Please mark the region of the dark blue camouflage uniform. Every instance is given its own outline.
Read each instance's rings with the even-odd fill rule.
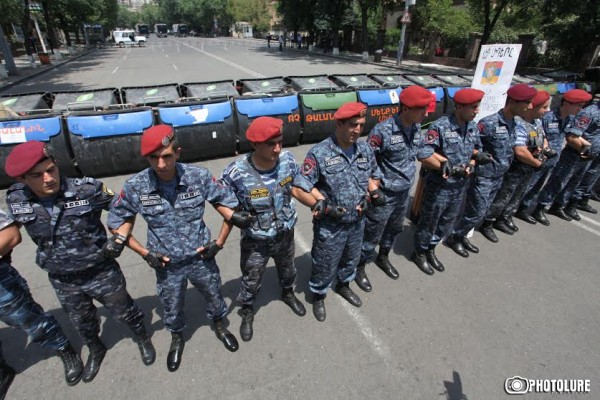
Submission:
[[[571,197],[583,179],[587,170],[593,161],[589,158],[582,158],[578,151],[567,145],[563,150],[556,166],[546,185],[539,196],[539,204],[546,206],[564,207],[569,201]],[[568,123],[564,130],[566,134],[582,137],[592,145],[591,150],[592,158],[600,157],[600,115],[597,104],[587,107]]]
[[[10,253],[0,258],[0,320],[9,326],[22,329],[26,332],[34,343],[53,350],[62,350],[68,344],[68,340],[54,317],[48,313],[44,312],[43,308],[33,299],[26,281],[10,263]],[[0,231],[14,222],[0,209]]]
[[[271,171],[259,171],[253,166],[250,155],[245,155],[232,163],[222,172],[221,181],[233,190],[243,210],[249,211],[258,218],[251,227],[242,230],[240,267],[242,274],[241,289],[237,300],[244,305],[252,305],[261,287],[262,277],[269,259],[274,258],[280,286],[285,289],[293,288],[296,275],[296,269],[294,263],[295,250],[294,241],[294,227],[297,220],[297,214],[291,194],[292,185],[309,193],[313,186],[302,175],[291,153],[283,151],[275,168]]]
[[[409,196],[416,172],[416,158],[418,145],[421,139],[420,124],[414,124],[408,129],[403,129],[398,113],[375,126],[371,131],[367,139],[375,154],[377,162],[382,174],[381,187],[386,199],[385,205],[378,207],[371,207],[366,214],[365,228],[361,256],[361,262],[373,261],[375,257],[375,248],[379,244],[380,248],[389,250],[393,245],[395,238],[403,229],[404,220],[409,201]]]
[[[523,195],[529,184],[531,177],[536,170],[534,167],[521,162],[515,156],[509,169],[504,176],[501,188],[497,193],[491,206],[486,214],[485,219],[489,221],[493,221],[499,218],[505,219],[511,217],[520,203]],[[541,120],[537,119],[530,123],[517,116],[515,118],[515,138],[514,147],[521,146],[527,147],[532,154],[536,154],[544,149],[544,142],[545,134],[543,129]]]
[[[559,155],[563,148],[565,139],[564,129],[570,118],[561,119],[559,109],[555,109],[544,114],[542,118],[542,127],[546,135],[549,147]],[[521,202],[524,208],[529,208],[535,205],[538,197],[552,171],[558,162],[559,158],[555,157],[546,161],[540,169],[535,171],[531,177],[527,190]]]
[[[302,173],[325,197],[329,202],[345,208],[346,212],[341,220],[333,220],[327,216],[314,222],[313,228],[314,236],[311,254],[313,267],[309,283],[310,290],[314,293],[325,294],[335,278],[336,272],[339,282],[349,282],[354,279],[361,252],[364,229],[364,216],[360,216],[356,207],[367,193],[369,178],[381,179],[381,172],[378,167],[371,147],[366,142],[359,142],[354,145],[354,156],[350,160],[338,145],[333,135],[309,149],[302,167]]]
[[[476,165],[475,178],[470,182],[467,192],[467,198],[464,212],[458,220],[453,233],[461,237],[465,237],[469,231],[478,225],[483,219],[502,184],[503,176],[510,166],[514,155],[512,147],[514,143],[514,120],[505,118],[503,110],[479,120],[478,126],[483,151],[491,154],[494,162],[484,165]]]
[[[426,177],[422,206],[415,233],[414,245],[416,252],[423,252],[435,246],[450,232],[461,205],[465,187],[468,183],[468,178],[455,177],[451,176],[446,179],[442,177],[441,171],[429,171]],[[458,124],[453,114],[449,116],[444,116],[433,122],[420,146],[417,157],[421,160],[428,158],[437,153],[447,158],[452,166],[467,166],[475,149],[482,148],[476,123],[471,121],[461,128]]]
[[[155,172],[149,167],[127,180],[120,194],[111,207],[108,220],[108,228],[115,229],[139,213],[148,224],[147,247],[150,251],[158,252],[170,258],[170,262],[165,267],[156,270],[158,295],[164,308],[164,322],[167,329],[172,332],[181,332],[185,326],[185,318],[183,312],[186,288],[188,280],[200,291],[207,303],[207,316],[212,319],[221,318],[227,313],[228,309],[221,292],[221,281],[220,272],[215,259],[202,259],[196,249],[209,243],[212,235],[203,220],[206,201],[232,208],[236,207],[238,203],[233,193],[215,180],[206,168],[176,163],[177,177],[176,198],[173,204],[161,193]]]
[[[581,126],[574,126],[580,132],[587,131],[590,143],[600,141],[600,107],[598,102],[585,108],[582,112],[580,116],[578,114],[579,121]],[[594,187],[600,176],[600,157],[596,156],[586,171],[579,185],[572,195],[572,199],[577,201],[589,198],[594,194]],[[583,118],[589,118],[589,122],[584,122]]]
[[[104,305],[113,317],[126,324],[135,331],[143,325],[143,313],[127,292],[125,279],[117,262],[105,258],[100,252],[107,238],[105,229],[100,218],[103,209],[107,209],[113,197],[113,193],[106,189],[100,181],[90,178],[61,178],[61,188],[54,202],[51,216],[41,202],[25,184],[17,183],[10,187],[7,193],[7,202],[10,214],[15,221],[24,226],[31,238],[38,245],[36,263],[48,273],[50,281],[64,310],[86,343],[97,337],[100,331],[94,299]]]

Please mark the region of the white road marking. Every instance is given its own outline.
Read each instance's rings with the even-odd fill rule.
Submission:
[[[266,76],[254,71],[249,69],[225,59],[212,54],[205,51],[187,43],[181,43],[184,45],[199,52],[217,60],[229,65],[244,72],[248,73],[258,78],[263,78]]]
[[[593,225],[600,227],[600,222],[594,220],[590,218],[580,214],[581,217],[583,221],[585,221]]]
[[[112,74],[114,74],[118,71],[119,67],[115,67],[112,72]]]
[[[596,230],[581,223],[576,221],[572,221],[572,223],[576,226],[594,234],[598,236],[600,236],[600,231]]]
[[[174,71],[178,71],[178,69],[176,65],[174,64],[172,64],[174,69],[176,70]]]

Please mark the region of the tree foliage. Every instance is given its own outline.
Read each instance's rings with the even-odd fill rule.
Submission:
[[[270,17],[268,3],[266,0],[229,0],[228,5],[229,11],[234,22],[246,22],[250,23],[255,31],[260,32],[265,32],[269,30],[270,26]]]

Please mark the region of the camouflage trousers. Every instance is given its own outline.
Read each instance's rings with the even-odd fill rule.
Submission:
[[[582,200],[590,198],[594,195],[594,188],[597,182],[600,181],[600,156],[592,161],[587,169],[584,174],[582,179],[577,188],[574,192],[572,196],[573,200]]]
[[[476,176],[471,181],[467,190],[467,197],[464,211],[457,221],[454,228],[453,233],[460,237],[465,237],[469,231],[479,225],[493,202],[496,195],[502,184],[502,177],[491,178],[480,176]]]
[[[240,266],[242,274],[241,288],[237,299],[241,304],[248,305],[252,305],[261,288],[262,277],[265,271],[269,258],[273,258],[275,265],[280,286],[287,289],[293,287],[296,275],[296,270],[294,262],[295,251],[294,238],[294,229],[282,233],[273,238],[263,240],[248,238],[242,238],[241,243],[241,253]]]
[[[181,332],[185,327],[186,323],[183,311],[188,280],[202,295],[206,301],[208,318],[215,319],[226,315],[228,308],[221,292],[222,285],[219,268],[214,258],[205,260],[198,257],[190,261],[177,265],[171,265],[167,268],[156,270],[158,296],[164,309],[164,322],[166,329],[172,332]]]
[[[386,204],[382,206],[369,208],[366,214],[365,229],[361,252],[361,262],[372,262],[375,258],[375,249],[377,245],[384,249],[391,249],[395,239],[398,234],[403,231],[403,225],[409,201],[410,188],[403,191],[395,193],[384,191],[386,198]]]
[[[311,252],[312,260],[312,270],[309,285],[311,292],[325,294],[336,276],[340,282],[352,282],[356,274],[356,268],[360,260],[361,250],[361,245],[363,241],[365,218],[361,218],[356,221],[348,223],[340,223],[335,221],[321,220],[315,220],[313,227],[313,243]]]
[[[539,204],[546,207],[554,204],[556,207],[564,207],[568,202],[572,195],[579,185],[591,163],[591,160],[582,159],[577,152],[567,146],[562,152],[559,160],[539,197]]]
[[[0,320],[9,326],[22,329],[27,333],[33,342],[50,349],[55,350],[61,350],[68,344],[68,340],[55,318],[48,313],[45,313],[42,307],[33,299],[26,281],[13,267],[5,263],[0,262]]]
[[[521,165],[513,163],[511,167],[504,177],[502,185],[497,193],[491,206],[486,214],[485,219],[492,222],[498,218],[510,218],[516,210],[528,186],[532,176],[535,170],[524,169]]]
[[[93,299],[100,302],[114,318],[124,323],[135,331],[143,325],[143,312],[133,300],[127,291],[125,278],[118,264],[114,262],[106,268],[94,273],[83,275],[72,274],[72,276],[58,276],[49,275],[49,279],[64,310],[86,344],[99,335],[100,329],[96,307],[93,303]]]

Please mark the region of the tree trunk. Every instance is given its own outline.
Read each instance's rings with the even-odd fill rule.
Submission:
[[[28,56],[32,56],[33,50],[32,52],[31,42],[30,44],[31,29],[29,5],[29,0],[24,0],[24,4],[25,8],[22,23],[22,27],[24,34],[25,41],[24,42],[25,49]]]

